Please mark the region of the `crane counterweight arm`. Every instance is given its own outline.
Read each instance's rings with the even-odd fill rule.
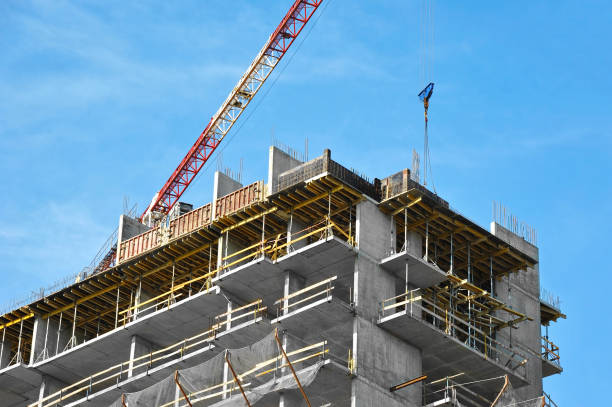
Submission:
[[[146,211],[141,215],[141,221],[148,213],[155,212],[167,214],[191,183],[253,98],[308,22],[323,0],[296,0],[281,22],[237,84],[190,149],[186,155],[159,192],[155,196]]]

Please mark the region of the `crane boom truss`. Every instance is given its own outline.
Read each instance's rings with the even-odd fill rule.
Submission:
[[[296,0],[281,22],[242,77],[183,159],[159,192],[155,196],[150,205],[140,218],[152,212],[160,212],[166,215],[185,191],[256,94],[320,5],[323,0]]]

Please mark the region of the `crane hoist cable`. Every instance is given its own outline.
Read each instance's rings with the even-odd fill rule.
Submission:
[[[151,221],[151,215],[157,213],[162,216],[168,214],[208,160],[270,75],[321,4],[324,0],[296,0],[261,50],[223,103],[180,163],[160,190],[156,193],[147,209],[141,216],[141,221]]]

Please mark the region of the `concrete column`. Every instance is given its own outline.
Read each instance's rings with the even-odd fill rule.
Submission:
[[[406,249],[408,253],[418,258],[423,258],[423,237],[415,231],[408,231],[406,237],[407,243],[407,247]]]
[[[40,315],[35,316],[29,364],[34,364],[36,361],[46,359],[50,354],[49,350],[50,340],[53,336],[51,321],[50,319],[43,319]]]
[[[213,194],[212,201],[212,211],[213,217],[216,217],[216,200],[238,190],[244,186],[241,183],[222,173],[217,170],[214,174]]]
[[[290,252],[301,248],[307,245],[306,239],[301,240],[294,243],[290,243],[293,240],[299,239],[302,234],[300,232],[306,228],[306,225],[300,220],[297,217],[290,215],[287,228],[287,242],[291,244],[289,244],[288,248],[288,252]]]
[[[44,375],[40,386],[39,393],[38,401],[40,406],[42,405],[42,399],[58,391],[62,388],[66,386],[66,384],[50,376]]]
[[[12,341],[5,336],[4,341],[0,342],[0,369],[4,368],[4,367],[8,366],[12,358],[11,351],[13,345],[13,341]]]
[[[285,270],[284,291],[284,298],[291,294],[304,288],[306,284],[305,279],[297,274],[290,270]],[[285,299],[283,305],[283,316],[291,311],[288,307],[290,301],[287,299]]]
[[[519,344],[530,349],[539,354],[541,345],[540,298],[540,288],[539,265],[536,263],[535,267],[513,273],[495,282],[496,298],[529,317],[533,318],[533,321],[523,321],[514,328],[510,327],[500,330],[495,337],[500,342],[508,344]],[[515,390],[520,401],[541,396],[543,388],[542,383],[542,362],[539,356],[527,354],[528,360],[526,368],[527,378],[531,384]],[[538,261],[539,257],[539,249],[512,232],[492,221],[491,226],[491,233]],[[509,317],[506,313],[499,310],[496,314],[504,318]]]
[[[141,337],[135,335],[131,337],[130,352],[130,361],[128,365],[128,378],[129,378],[145,370],[145,367],[136,368],[135,366],[140,365],[146,361],[144,360],[133,361],[137,358],[146,354],[148,354],[152,351],[152,347],[150,343]]]
[[[395,243],[391,244],[392,240],[394,242],[393,220],[391,216],[387,215],[380,211],[377,205],[368,200],[357,203],[356,210],[356,242],[359,250],[378,260],[387,257],[393,252]]]
[[[119,224],[117,238],[117,244],[116,263],[118,263],[119,257],[119,249],[121,242],[125,241],[146,231],[150,229],[149,227],[141,223],[136,219],[130,217],[126,215],[121,215],[119,220]]]
[[[278,176],[282,173],[298,166],[302,164],[302,162],[292,157],[281,150],[273,146],[270,146],[269,151],[268,180],[267,178],[267,196],[277,191]]]
[[[152,302],[144,304],[145,305],[140,306],[140,304],[145,302],[152,298],[156,297],[154,294],[147,291],[141,286],[139,286],[136,292],[136,299],[135,304],[136,308],[134,309],[135,317],[134,319],[141,318],[156,311],[155,308],[150,308],[154,305]]]

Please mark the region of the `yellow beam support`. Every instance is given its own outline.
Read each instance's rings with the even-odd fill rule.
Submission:
[[[342,190],[345,187],[342,185],[339,186],[331,190],[324,193],[320,194],[301,203],[292,207],[294,211],[310,204],[317,201],[318,200],[326,197],[330,194],[333,194]]]
[[[417,198],[408,204],[393,211],[391,215],[394,216],[411,207],[421,202],[422,198],[423,197],[419,197]]]
[[[72,309],[75,304],[78,305],[111,291],[116,289],[122,285],[129,282],[135,282],[135,280],[127,279],[125,281],[114,284],[102,290],[96,292],[84,297],[80,298],[73,303],[71,303],[65,306],[43,315],[43,320],[65,311]],[[162,265],[142,274],[142,278],[152,275],[163,269],[171,266],[173,262],[177,262],[193,255],[211,246],[209,243],[167,262]]]
[[[234,225],[233,225],[221,230],[221,234],[223,234],[229,231],[233,230],[237,228],[253,221],[266,215],[277,211],[279,208],[275,206],[275,207],[253,216],[243,220]]]
[[[8,322],[2,325],[0,325],[0,330],[2,330],[11,326],[19,323],[28,319],[32,318],[34,315],[33,311],[32,313],[31,311],[30,313],[24,316],[14,320]]]

